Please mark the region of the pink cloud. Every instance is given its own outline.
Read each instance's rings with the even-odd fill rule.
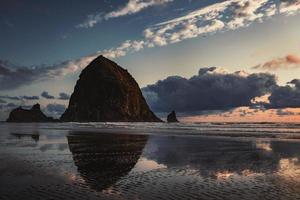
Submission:
[[[266,62],[262,64],[257,65],[251,68],[254,69],[258,69],[274,71],[273,70],[285,69],[289,69],[300,68],[300,57],[296,55],[292,54],[290,54],[284,57],[274,59]]]

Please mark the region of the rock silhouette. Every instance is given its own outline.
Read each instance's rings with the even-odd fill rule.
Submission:
[[[58,121],[51,117],[47,117],[41,110],[40,108],[40,104],[36,104],[30,109],[24,109],[21,107],[19,107],[11,111],[11,112],[8,119],[7,118],[7,122],[53,122]]]
[[[72,154],[74,162],[80,175],[91,188],[97,191],[101,191],[111,186],[124,176],[125,176],[133,169],[141,155],[146,144],[148,136],[144,135],[113,134],[107,133],[99,134],[95,134],[87,132],[71,132],[67,137],[69,148]]]
[[[167,122],[172,123],[174,123],[179,122],[176,116],[176,112],[173,110],[167,117]]]
[[[160,122],[161,120],[155,116],[155,115],[149,108],[136,81],[134,79],[128,72],[128,71],[119,66],[114,62],[102,56],[99,56],[88,65],[81,73],[71,96],[68,108],[62,116],[61,121],[92,122],[99,122],[110,121],[114,122],[118,121],[135,122]]]

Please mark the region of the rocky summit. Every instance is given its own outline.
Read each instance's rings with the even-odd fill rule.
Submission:
[[[136,81],[129,73],[129,72],[118,65],[114,62],[102,56],[99,56],[88,65],[81,73],[71,96],[68,108],[61,117],[61,121],[88,122],[121,122],[119,121],[128,122],[160,122],[161,120],[155,116],[155,115],[149,108]]]
[[[58,121],[50,117],[48,117],[41,111],[40,106],[39,104],[35,104],[31,109],[24,109],[21,107],[19,107],[11,111],[8,120],[7,118],[7,122],[53,122]]]

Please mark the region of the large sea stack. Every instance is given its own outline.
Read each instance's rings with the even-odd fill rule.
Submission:
[[[121,122],[119,121],[128,122],[160,122],[161,120],[155,116],[155,115],[149,108],[136,81],[134,79],[128,72],[128,71],[119,66],[114,62],[102,56],[99,56],[88,65],[81,73],[71,96],[68,108],[62,116],[60,121],[71,122],[71,121],[78,122]]]
[[[11,111],[8,120],[7,118],[7,122],[53,122],[58,121],[50,117],[48,117],[41,111],[40,106],[39,104],[35,104],[31,109],[24,109],[21,107],[19,107]]]

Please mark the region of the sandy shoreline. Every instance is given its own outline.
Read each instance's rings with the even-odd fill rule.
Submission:
[[[27,129],[23,127],[1,127],[0,142],[0,199],[295,199],[300,198],[300,144],[299,140],[265,139],[250,137],[241,138],[223,137],[198,137],[150,134],[117,134],[107,133],[95,134],[95,132],[62,130],[34,127],[27,128],[33,125],[26,125]]]

